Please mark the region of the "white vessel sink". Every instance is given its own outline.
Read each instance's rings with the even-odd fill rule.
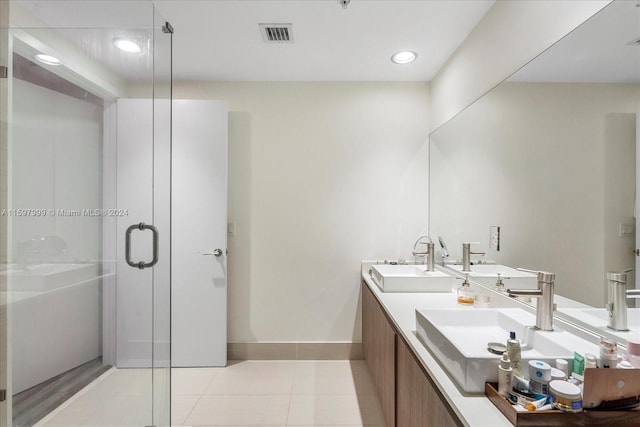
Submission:
[[[25,270],[15,269],[10,269],[0,272],[0,274],[7,277],[6,281],[8,289],[1,289],[20,292],[23,291],[46,291],[55,289],[94,278],[98,276],[98,264],[38,264],[29,266]]]
[[[574,351],[594,353],[598,351],[597,346],[559,329],[552,332],[534,330],[535,315],[519,308],[485,309],[463,308],[461,309],[432,309],[416,310],[416,328],[418,337],[427,348],[440,362],[463,391],[470,393],[483,393],[485,381],[497,382],[497,368],[500,355],[494,354],[488,351],[488,343],[493,342],[506,343],[510,331],[515,331],[517,338],[522,341],[522,361],[523,367],[531,360],[541,360],[555,366],[555,359],[561,358],[569,361],[573,359]]]
[[[485,264],[471,265],[469,272],[462,272],[463,265],[452,264],[446,266],[461,274],[468,274],[470,278],[486,286],[493,288],[497,280],[498,274],[500,274],[506,289],[538,289],[537,275],[531,273],[520,271],[514,268],[508,266],[497,264]]]
[[[426,265],[395,265],[381,264],[372,266],[372,276],[373,280],[383,292],[450,292],[454,286],[454,278],[447,273],[439,270],[433,271],[427,271]]]

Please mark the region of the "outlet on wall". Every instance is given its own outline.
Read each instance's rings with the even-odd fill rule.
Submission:
[[[497,251],[500,251],[500,226],[490,226],[490,228],[489,247]]]

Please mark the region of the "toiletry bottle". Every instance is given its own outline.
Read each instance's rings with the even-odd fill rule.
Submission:
[[[567,378],[565,373],[561,370],[553,367],[551,369],[551,381],[558,380],[562,381],[566,381]]]
[[[585,356],[585,363],[584,367],[585,369],[592,368],[597,368],[597,360],[595,355],[590,353],[585,353],[584,358]]]
[[[513,375],[518,377],[522,376],[521,357],[521,347],[520,340],[516,339],[516,335],[515,331],[511,331],[509,339],[507,341],[507,352],[511,361],[511,365],[513,370]]]
[[[627,348],[625,356],[624,354],[626,360],[635,368],[640,368],[640,340],[636,339],[627,338]]]
[[[572,373],[573,372],[579,375],[583,375],[585,366],[585,357],[580,354],[574,351],[573,369]]]
[[[564,374],[564,380],[568,379],[569,375],[568,363],[566,360],[562,359],[556,359],[555,364],[556,364],[556,368],[563,372]]]
[[[457,300],[458,304],[465,305],[473,305],[475,301],[475,290],[471,289],[470,284],[468,281],[468,275],[466,275],[462,284],[457,290]]]
[[[532,360],[528,362],[529,374],[529,385],[530,393],[534,394],[538,399],[548,395],[548,385],[551,380],[551,366],[544,362],[537,360]]]
[[[506,398],[511,390],[512,373],[513,371],[508,353],[504,352],[500,361],[498,368],[498,392]]]
[[[601,368],[607,368],[614,367],[618,364],[617,346],[616,341],[611,340],[601,337],[600,340],[600,352]]]

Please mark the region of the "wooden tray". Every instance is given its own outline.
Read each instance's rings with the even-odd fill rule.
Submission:
[[[516,411],[508,400],[498,393],[497,388],[497,384],[485,383],[485,394],[489,399],[513,425],[518,427],[525,426],[555,427],[576,426],[596,426],[609,427],[613,426],[640,427],[640,408],[626,411],[605,411],[591,410],[578,413],[571,413],[555,410],[528,412],[520,412]]]

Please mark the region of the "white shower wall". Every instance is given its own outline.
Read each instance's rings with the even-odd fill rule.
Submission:
[[[13,79],[13,108],[11,158],[11,199],[13,208],[69,210],[101,208],[101,160],[102,108],[75,98],[21,80]],[[38,253],[40,263],[53,262],[96,262],[100,257],[101,217],[53,215],[49,213],[45,216],[32,216],[13,220],[13,262],[17,261],[16,245],[37,237],[58,236],[66,242],[68,250],[54,258]]]
[[[19,277],[9,277],[9,316],[12,380],[11,392],[15,394],[101,355],[100,280],[97,274],[101,248],[101,218],[82,216],[64,217],[56,211],[95,208],[101,207],[101,179],[102,107],[17,79],[13,79],[13,113],[11,125],[9,186],[10,190],[10,209],[41,209],[47,211],[45,216],[10,217],[11,252],[9,262],[15,264],[26,261],[26,265],[16,265]],[[49,289],[39,289],[24,278],[41,268],[85,268],[88,273],[69,282],[60,283]],[[23,247],[35,238],[56,236],[66,243],[66,249],[59,252],[47,249],[43,243],[33,243],[38,250],[24,259]]]

